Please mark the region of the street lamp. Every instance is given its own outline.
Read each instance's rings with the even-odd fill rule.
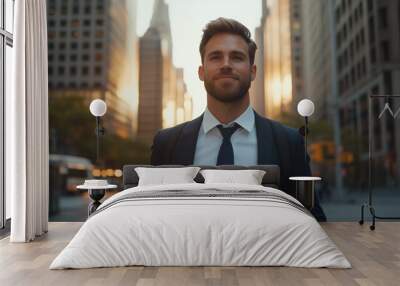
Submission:
[[[100,160],[100,153],[99,155],[100,144],[99,139],[100,141],[100,136],[104,135],[105,131],[104,127],[101,126],[101,123],[100,118],[105,114],[107,110],[107,106],[105,102],[103,100],[99,99],[95,99],[90,103],[90,107],[89,108],[92,115],[96,117],[96,131],[95,129],[96,137],[96,163],[99,164]]]
[[[308,126],[308,117],[312,115],[314,112],[315,108],[314,104],[311,100],[307,99],[303,99],[298,103],[297,110],[299,114],[305,118],[304,136],[305,138],[305,160],[307,163],[307,144]]]

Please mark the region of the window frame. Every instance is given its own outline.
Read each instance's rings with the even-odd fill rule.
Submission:
[[[0,71],[0,116],[1,120],[0,125],[0,236],[8,232],[10,224],[6,217],[6,205],[5,172],[5,102],[5,98],[6,84],[5,80],[6,68],[6,59],[7,57],[6,52],[7,46],[13,49],[13,34],[6,30],[6,0],[0,0],[1,9],[0,11],[1,15],[0,26],[0,64],[1,62]],[[8,0],[12,2],[13,9],[12,7],[13,15],[10,16],[14,19],[14,14],[15,0]],[[10,30],[13,31],[13,28]]]

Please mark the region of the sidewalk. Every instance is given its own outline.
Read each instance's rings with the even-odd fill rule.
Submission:
[[[328,221],[358,221],[361,217],[361,205],[368,202],[368,192],[347,192],[343,200],[338,200],[333,197],[331,198],[321,198],[321,205],[327,217]],[[400,217],[400,189],[398,190],[393,190],[389,191],[385,190],[374,190],[372,197],[372,205],[374,208],[377,216],[394,217]],[[365,208],[364,216],[366,220],[370,220],[371,217],[368,210]]]

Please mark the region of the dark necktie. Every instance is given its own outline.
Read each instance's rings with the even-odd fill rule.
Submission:
[[[234,163],[234,155],[233,148],[231,142],[231,137],[236,130],[240,127],[236,122],[232,127],[228,127],[224,128],[222,125],[218,125],[217,127],[223,137],[223,141],[220,147],[219,153],[218,154],[217,165],[233,165]]]

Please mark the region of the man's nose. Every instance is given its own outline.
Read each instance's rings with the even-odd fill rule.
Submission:
[[[231,61],[229,57],[224,57],[223,59],[222,68],[227,68],[231,69]]]

